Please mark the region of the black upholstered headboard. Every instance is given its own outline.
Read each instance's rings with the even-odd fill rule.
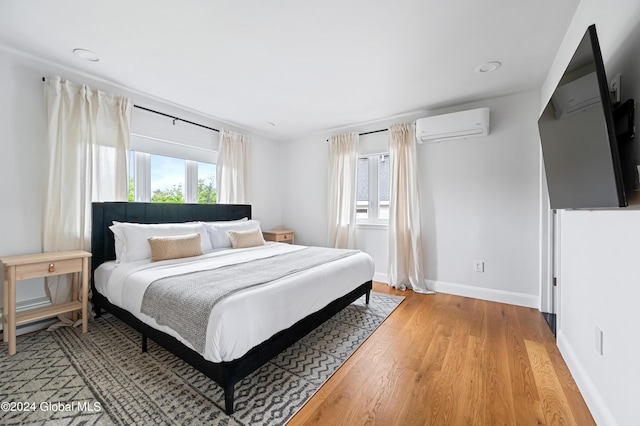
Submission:
[[[175,223],[195,221],[219,221],[240,219],[246,217],[251,219],[251,205],[223,204],[187,204],[165,203],[121,202],[93,202],[92,207],[92,236],[91,240],[92,254],[92,273],[103,262],[115,259],[114,235],[109,228],[113,221],[151,224],[152,223]]]

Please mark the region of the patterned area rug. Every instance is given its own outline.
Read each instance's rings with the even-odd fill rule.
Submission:
[[[224,396],[221,388],[211,380],[150,340],[148,353],[141,353],[141,339],[137,332],[110,314],[90,323],[90,332],[84,336],[78,328],[61,328],[53,332],[43,331],[18,337],[17,354],[9,358],[3,344],[0,356],[0,424],[83,425],[143,425],[207,424],[230,425],[280,425],[286,423],[323,384],[373,332],[402,301],[403,297],[372,293],[370,305],[366,306],[362,297],[239,383],[235,389],[235,413],[229,417],[223,412]]]

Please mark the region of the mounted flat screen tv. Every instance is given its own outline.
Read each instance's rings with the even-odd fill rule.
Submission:
[[[627,207],[625,192],[608,85],[595,26],[591,25],[587,30],[549,102],[538,121],[551,209],[593,209]]]

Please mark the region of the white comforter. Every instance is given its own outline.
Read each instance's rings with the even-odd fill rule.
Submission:
[[[276,333],[289,327],[306,316],[324,307],[332,301],[346,294],[361,284],[372,279],[374,272],[374,263],[370,256],[364,253],[359,253],[273,282],[269,284],[245,290],[224,299],[215,305],[208,322],[207,337],[203,358],[214,362],[231,361],[242,356],[253,347],[266,340]],[[201,270],[204,262],[208,268],[238,263],[300,249],[304,247],[279,243],[267,243],[266,245],[247,249],[236,249],[222,250],[192,258],[153,262],[146,260],[116,265],[113,261],[100,266],[95,272],[96,289],[108,298],[110,302],[130,312],[143,322],[176,338],[188,347],[194,348],[175,331],[166,326],[158,325],[154,319],[140,312],[141,303],[145,290],[150,283],[164,276]]]

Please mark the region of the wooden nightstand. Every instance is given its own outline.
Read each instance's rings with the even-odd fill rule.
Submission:
[[[263,236],[266,241],[282,242],[285,243],[294,244],[294,232],[290,230],[273,230],[271,231],[264,231]]]
[[[82,332],[86,333],[88,329],[88,264],[91,253],[81,250],[44,253],[0,257],[0,261],[4,268],[3,305],[3,341],[9,343],[9,355],[16,354],[16,326],[25,323],[45,318],[53,317],[62,313],[73,312],[75,321],[77,317],[77,311],[82,311]],[[16,314],[16,281],[26,279],[52,276],[72,273],[72,301],[67,303],[54,305],[22,312]],[[78,286],[80,275],[82,288],[82,300],[78,301]]]

